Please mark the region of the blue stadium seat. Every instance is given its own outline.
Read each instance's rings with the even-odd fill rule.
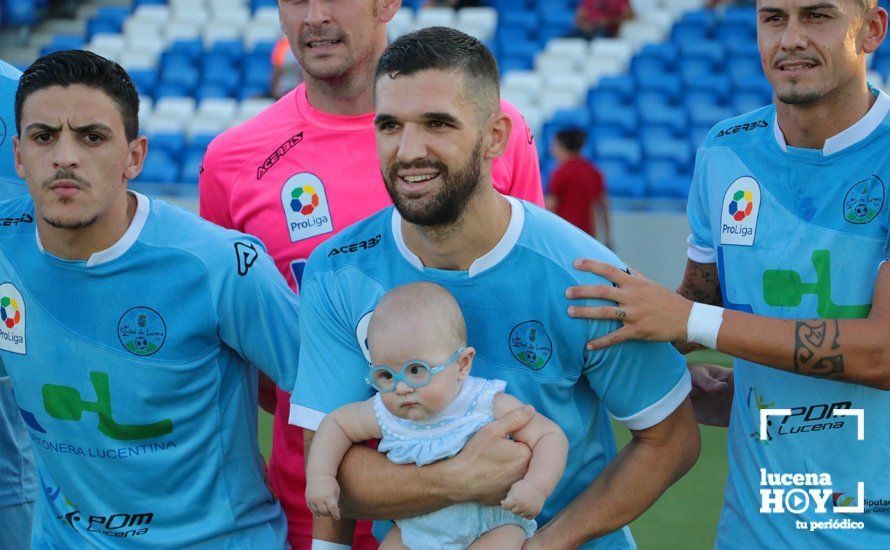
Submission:
[[[498,32],[501,32],[501,29],[521,29],[525,30],[528,36],[532,36],[536,35],[539,24],[539,20],[538,16],[534,11],[516,10],[514,9],[501,13],[499,19]]]
[[[265,7],[277,7],[278,0],[251,0],[251,9],[255,12],[258,8]]]
[[[228,98],[233,95],[233,91],[228,87],[212,83],[203,83],[199,85],[194,93],[194,96],[197,102],[203,101],[205,99],[211,99]]]
[[[725,51],[723,44],[717,41],[705,40],[697,41],[686,41],[679,44],[680,48],[680,53],[682,57],[704,59],[715,65],[724,63]]]
[[[130,8],[123,6],[101,6],[95,13],[90,21],[105,25],[108,28],[116,29],[113,32],[117,33],[121,32],[124,23],[130,15]]]
[[[638,113],[650,112],[665,109],[672,108],[673,106],[668,97],[658,92],[648,91],[643,91],[635,96],[635,105]]]
[[[671,73],[662,73],[664,74],[650,76],[649,78],[640,81],[638,85],[640,91],[653,91],[658,92],[664,95],[672,102],[676,102],[681,94],[683,89],[683,85],[679,75]]]
[[[654,57],[644,57],[636,56],[631,63],[631,72],[637,81],[642,81],[665,74],[670,73],[673,69],[671,65],[667,65],[662,59]]]
[[[632,77],[628,75],[620,75],[618,76],[607,76],[600,79],[597,88],[598,91],[607,90],[611,90],[622,94],[628,102],[632,96],[636,93],[637,89],[636,83]]]
[[[747,78],[737,80],[731,79],[733,89],[733,93],[755,93],[765,97],[772,98],[773,89],[766,77],[761,74],[756,76],[753,75]]]
[[[144,96],[153,96],[158,82],[158,71],[151,69],[146,69],[142,70],[129,70],[128,73],[130,77],[140,94]]]
[[[725,70],[733,82],[738,82],[753,78],[762,78],[763,76],[760,60],[747,58],[735,59],[729,58],[726,63]]]
[[[729,77],[722,73],[700,74],[692,78],[684,79],[684,84],[687,92],[701,92],[709,94],[718,99],[718,103],[723,103],[726,96],[732,88],[732,83]]]
[[[207,148],[197,149],[193,147],[184,155],[181,170],[181,183],[192,185],[197,185],[199,177],[201,165],[203,161],[204,152]]]
[[[735,114],[729,107],[704,106],[700,106],[688,113],[690,123],[694,126],[703,126],[710,127],[723,120],[731,117]]]
[[[735,114],[743,114],[752,111],[769,104],[769,98],[764,98],[761,94],[743,93],[737,92],[732,94],[731,99],[731,107]]]
[[[150,150],[154,152],[162,152],[172,159],[179,159],[185,149],[186,143],[185,136],[181,133],[153,133],[149,135],[149,142]]]
[[[687,11],[681,16],[680,23],[687,24],[694,24],[708,28],[714,27],[717,21],[717,15],[712,9],[702,9]]]
[[[721,22],[723,24],[731,24],[745,26],[755,29],[756,27],[756,11],[753,6],[742,6],[737,5],[733,6],[728,6],[725,10]]]
[[[524,71],[533,69],[533,59],[524,55],[522,56],[505,56],[503,55],[498,58],[498,65],[501,77],[511,71]]]
[[[595,148],[597,161],[610,160],[619,160],[624,162],[626,167],[630,170],[636,169],[640,164],[642,160],[642,150],[640,144],[636,139],[626,138],[621,138],[597,137]]]
[[[688,173],[676,173],[672,174],[664,172],[659,174],[655,173],[648,174],[652,176],[649,180],[648,195],[652,197],[687,199],[690,189],[692,176]]]
[[[686,114],[682,108],[676,107],[665,106],[659,109],[639,111],[641,125],[647,127],[659,127],[666,128],[675,135],[682,135],[687,126],[687,119]]]
[[[667,161],[673,162],[678,171],[684,171],[690,169],[692,162],[692,151],[686,139],[653,137],[655,138],[647,138],[642,140],[642,147],[644,155],[647,159]]]
[[[643,125],[638,132],[638,138],[642,144],[652,140],[675,139],[677,136],[671,128],[664,126],[647,126]],[[685,134],[680,139],[685,139]]]
[[[732,22],[723,22],[716,28],[715,35],[724,45],[737,45],[756,42],[756,27],[753,25],[742,25]]]
[[[227,40],[216,42],[209,51],[209,55],[218,56],[226,58],[233,62],[242,58],[245,54],[244,45],[241,40]]]
[[[668,42],[652,43],[644,45],[635,58],[652,58],[661,60],[666,68],[672,68],[676,63],[679,57],[679,50],[675,43]]]
[[[194,90],[200,79],[199,70],[191,65],[177,65],[169,65],[162,68],[161,80],[161,84],[177,86],[183,90],[188,94]]]
[[[709,90],[690,90],[684,93],[682,100],[684,109],[688,112],[700,106],[717,107],[721,106],[723,103],[724,94],[720,93],[715,93]]]
[[[697,79],[707,78],[714,72],[714,64],[709,60],[701,58],[688,58],[684,57],[679,61],[678,70],[684,83],[688,83]]]
[[[612,89],[605,89],[600,86],[589,90],[587,100],[587,105],[590,110],[594,111],[600,106],[600,108],[625,107],[629,105],[633,96],[627,95],[620,91]]]
[[[162,83],[157,84],[154,94],[154,99],[157,100],[167,97],[181,97],[189,95],[191,93],[191,89],[187,89],[182,85],[170,83]]]
[[[268,85],[263,87],[251,85],[241,85],[235,92],[236,99],[241,100],[251,98],[264,97],[268,96]]]
[[[273,70],[271,63],[265,62],[267,63],[247,64],[245,67],[243,77],[243,84],[253,86],[268,88],[272,76]]]
[[[501,43],[500,46],[501,55],[506,57],[519,58],[523,58],[527,59],[531,62],[539,50],[537,43],[531,40],[527,40],[525,41],[521,41]]]
[[[643,172],[647,181],[647,195],[654,197],[673,197],[665,188],[667,181],[677,177],[679,172],[676,166],[672,161],[647,159],[643,167]]]
[[[584,108],[578,108],[576,109],[563,109],[557,110],[551,118],[549,123],[565,128],[574,127],[585,129],[591,122],[591,117],[589,111]]]
[[[709,40],[711,35],[710,30],[706,27],[696,23],[685,23],[681,22],[674,25],[671,32],[671,37],[673,42],[679,44],[687,42]]]
[[[644,196],[646,192],[646,181],[642,176],[630,172],[622,161],[606,160],[596,162],[596,164],[604,176],[606,184],[607,192],[611,197],[627,198],[640,198]]]
[[[84,37],[73,35],[60,35],[62,34],[53,36],[51,43],[41,49],[41,57],[50,53],[66,50],[79,49],[83,49],[85,42]]]
[[[730,42],[725,45],[726,55],[729,59],[745,59],[745,58],[759,61],[760,55],[756,41],[738,43],[734,42]]]
[[[635,135],[638,127],[638,118],[636,110],[632,107],[622,107],[611,105],[597,105],[593,111],[593,116],[596,125],[609,125],[623,129],[624,134],[630,136]]]
[[[204,52],[203,42],[198,38],[193,39],[183,39],[177,40],[171,44],[169,48],[162,54],[162,58],[166,58],[172,56],[179,56],[184,59],[194,62],[200,59]]]
[[[166,184],[178,181],[180,176],[180,167],[178,162],[166,152],[161,150],[152,150],[146,157],[141,174],[136,180],[137,182],[158,183]]]
[[[692,125],[689,129],[687,136],[688,143],[693,150],[697,150],[697,148],[701,146],[710,130],[713,125],[701,126]]]

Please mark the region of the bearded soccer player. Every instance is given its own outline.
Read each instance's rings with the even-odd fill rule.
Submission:
[[[716,125],[698,153],[687,211],[691,229],[686,273],[678,295],[648,281],[591,261],[580,265],[605,276],[620,287],[572,288],[569,297],[610,299],[619,303],[619,308],[574,308],[574,315],[623,320],[624,328],[592,343],[596,349],[633,337],[708,346],[736,357],[734,372],[716,367],[695,367],[693,399],[701,422],[729,426],[729,476],[716,540],[719,548],[783,547],[881,548],[890,542],[890,481],[885,468],[890,439],[890,241],[890,96],[867,85],[866,55],[875,51],[886,37],[889,14],[872,0],[757,0],[757,31],[763,69],[774,89],[774,104]],[[794,474],[816,474],[818,482],[796,481]]]
[[[139,175],[147,150],[147,139],[138,135],[138,94],[121,66],[86,51],[63,51],[39,59],[23,73],[16,95],[15,168],[28,185],[30,195],[0,203],[0,219],[20,221],[3,225],[0,234],[0,377],[9,376],[32,440],[42,489],[36,503],[32,548],[110,548],[136,545],[148,548],[286,548],[286,519],[265,484],[257,438],[257,367],[281,384],[294,381],[299,341],[291,327],[298,319],[297,300],[255,238],[216,226],[178,208],[127,190],[127,181]]]
[[[378,60],[387,43],[386,25],[401,5],[400,0],[279,1],[280,23],[303,70],[305,82],[258,116],[216,138],[207,150],[200,179],[200,213],[207,220],[260,237],[293,289],[298,292],[306,260],[316,247],[342,229],[391,204],[382,179],[376,152],[373,124],[373,74]],[[269,465],[270,484],[285,508],[289,521],[289,541],[294,548],[306,548],[311,542],[312,519],[304,500],[305,481],[302,432],[288,423],[288,392],[268,387],[261,398],[268,410],[275,410],[272,453]],[[516,108],[502,100],[501,108],[513,120],[513,132],[506,153],[494,163],[492,177],[497,190],[543,205],[543,196],[536,149],[529,129]],[[374,238],[352,244],[335,253],[348,253],[377,246],[380,242]],[[357,530],[356,546],[376,547],[366,525]]]
[[[580,274],[588,282],[603,280],[570,269],[573,256],[584,251],[617,265],[622,263],[599,243],[545,209],[501,194],[491,185],[491,163],[508,145],[511,122],[498,105],[499,81],[494,57],[479,41],[451,28],[431,27],[400,37],[387,48],[377,69],[375,94],[377,146],[387,189],[396,204],[351,227],[317,249],[309,260],[301,296],[301,354],[291,419],[306,430],[309,443],[323,416],[346,403],[368,399],[374,392],[365,381],[369,365],[366,331],[378,299],[391,288],[415,281],[433,281],[451,291],[460,306],[477,351],[474,369],[479,376],[506,380],[508,391],[562,427],[570,442],[567,470],[537,521],[543,526],[528,544],[533,548],[635,547],[626,524],[645,510],[696,461],[700,438],[687,397],[691,385],[682,357],[667,344],[629,342],[600,354],[583,350],[588,337],[615,329],[617,322],[578,322],[563,315],[567,302],[560,291]],[[521,408],[476,433],[457,456],[423,467],[394,464],[376,450],[359,445],[351,447],[340,467],[341,504],[345,517],[400,518],[424,514],[461,501],[498,505],[515,480],[523,477],[529,448],[505,438]],[[632,442],[618,454],[607,410],[632,430]],[[317,534],[327,541],[347,543],[349,535],[336,528]],[[374,248],[334,254],[368,238],[380,241]]]

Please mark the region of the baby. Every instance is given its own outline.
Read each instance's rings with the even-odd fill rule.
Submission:
[[[340,462],[352,444],[371,439],[381,439],[378,449],[395,463],[424,465],[454,456],[480,427],[523,406],[522,402],[504,392],[506,382],[469,377],[475,350],[466,344],[466,326],[458,304],[446,289],[432,283],[417,283],[395,288],[383,297],[374,311],[367,334],[373,366],[366,381],[379,392],[370,400],[341,407],[326,416],[315,435],[307,463],[306,501],[315,515],[339,518],[339,487],[336,476]],[[569,443],[558,425],[537,413],[528,424],[512,436],[530,447],[532,456],[526,476],[513,485],[500,507],[469,502],[453,505],[425,515],[399,520],[383,541],[381,548],[519,548],[536,532],[535,518],[562,476]]]

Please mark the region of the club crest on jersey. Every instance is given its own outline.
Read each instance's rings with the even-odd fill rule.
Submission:
[[[281,200],[291,241],[296,242],[333,231],[333,224],[323,182],[316,175],[308,173],[299,173],[289,178],[282,187]]]
[[[373,312],[372,310],[361,317],[356,326],[356,334],[357,342],[364,356],[370,365],[371,361],[368,340],[368,330]]]
[[[552,355],[552,343],[543,325],[537,321],[525,321],[512,329],[509,339],[510,350],[514,357],[523,364],[535,370],[540,370],[546,365]]]
[[[26,324],[25,303],[19,290],[11,283],[2,283],[0,287],[0,350],[21,354],[26,354],[26,338],[25,328]]]
[[[752,246],[754,242],[761,203],[761,192],[759,184],[754,178],[746,176],[737,179],[731,184],[725,193],[721,212],[720,239],[720,244],[727,245]]]
[[[868,178],[860,181],[850,188],[845,197],[843,207],[844,218],[847,222],[855,224],[865,224],[870,222],[881,212],[884,203],[885,189],[883,182],[876,174]]]
[[[136,356],[148,356],[154,354],[163,346],[166,336],[166,325],[160,314],[151,308],[145,307],[134,307],[124,313],[119,320],[117,329],[119,340],[125,349]]]

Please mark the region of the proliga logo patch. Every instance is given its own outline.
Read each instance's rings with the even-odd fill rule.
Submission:
[[[759,184],[754,178],[747,176],[736,179],[725,192],[721,214],[720,244],[729,245],[752,246],[754,242],[761,203],[761,192]]]
[[[282,188],[281,195],[282,205],[291,241],[296,242],[333,231],[333,225],[324,185],[318,177],[309,173],[301,173],[293,176],[287,180]]]
[[[26,320],[25,303],[19,290],[11,283],[3,283],[0,287],[0,349],[20,354],[26,354],[26,343],[25,334]]]

